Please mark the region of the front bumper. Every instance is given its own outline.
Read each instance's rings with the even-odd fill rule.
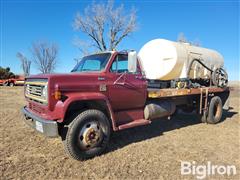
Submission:
[[[29,111],[28,110],[26,107],[23,107],[22,110],[22,112],[25,118],[24,119],[25,122],[33,128],[39,132],[43,134],[48,137],[55,137],[59,136],[58,129],[58,125],[56,121],[46,120],[35,115]]]

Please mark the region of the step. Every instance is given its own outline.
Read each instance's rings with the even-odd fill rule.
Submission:
[[[119,131],[120,130],[126,129],[138,126],[150,124],[151,122],[151,121],[144,119],[137,119],[139,120],[135,120],[125,124],[123,124],[119,126],[118,127]]]

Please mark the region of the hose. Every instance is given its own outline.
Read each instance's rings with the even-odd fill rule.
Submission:
[[[208,67],[202,62],[198,59],[194,59],[190,64],[187,74],[188,79],[189,78],[189,74],[192,66],[195,61],[202,65],[202,66],[208,70],[212,73],[213,73],[213,70]]]

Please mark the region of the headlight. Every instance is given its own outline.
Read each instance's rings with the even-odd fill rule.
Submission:
[[[31,85],[27,84],[25,90],[25,94],[30,94],[29,91],[29,86]]]
[[[48,95],[48,87],[49,86],[45,85],[42,90],[42,97],[44,97],[44,99],[47,99]]]

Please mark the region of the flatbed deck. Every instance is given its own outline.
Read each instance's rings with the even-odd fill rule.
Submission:
[[[206,93],[204,92],[208,91],[208,93],[217,93],[227,91],[229,91],[229,87],[222,88],[213,86],[211,87],[202,87],[198,88],[182,89],[177,89],[171,88],[163,89],[149,88],[148,91],[148,98],[160,98],[173,97],[180,96],[197,95],[201,95],[201,93]]]

